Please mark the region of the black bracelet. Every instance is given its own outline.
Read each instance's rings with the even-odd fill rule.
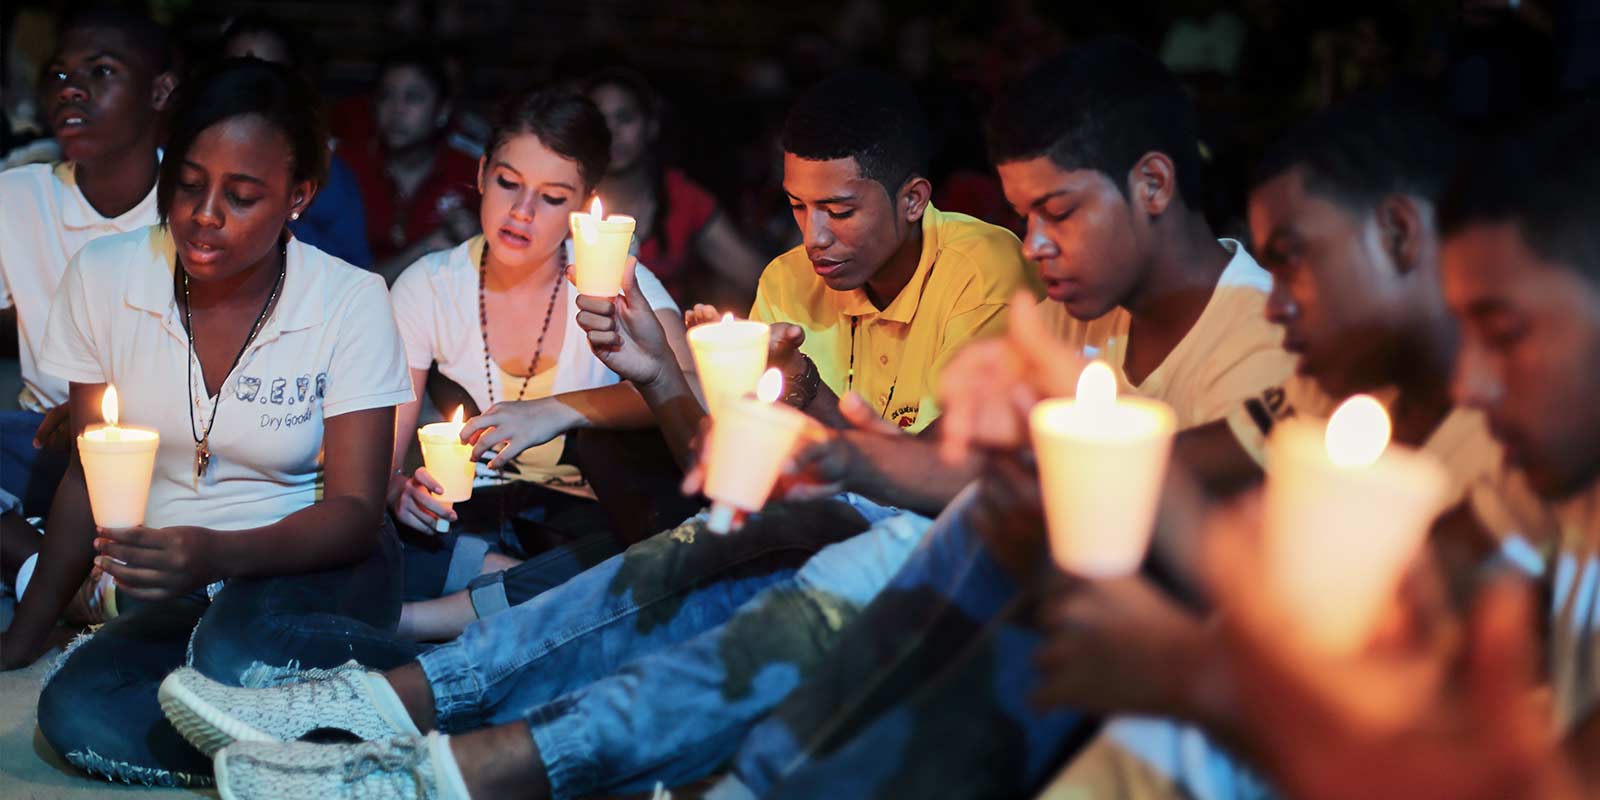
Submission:
[[[799,353],[804,363],[804,367],[800,374],[787,382],[782,401],[795,408],[803,410],[808,407],[817,395],[821,383],[820,374],[813,360],[803,353]]]

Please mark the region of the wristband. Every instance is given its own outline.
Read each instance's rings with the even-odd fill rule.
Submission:
[[[800,374],[787,382],[782,400],[787,404],[797,409],[803,410],[810,405],[817,395],[821,383],[820,374],[813,360],[803,353],[799,353],[804,365]]]

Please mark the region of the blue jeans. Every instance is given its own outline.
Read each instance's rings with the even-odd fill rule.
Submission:
[[[893,575],[930,521],[847,495],[837,501],[773,506],[729,538],[707,533],[700,518],[651,539],[531,602],[472,624],[464,636],[419,658],[432,688],[440,729],[451,732],[516,721],[528,723],[557,798],[646,789],[656,780],[675,783],[704,776],[730,756],[746,730],[785,696],[827,652],[840,629]],[[773,569],[760,562],[779,548],[788,551],[787,568]]]
[[[37,724],[50,746],[76,767],[118,781],[151,785],[202,785],[210,781],[211,761],[185,742],[163,715],[157,701],[157,688],[166,675],[187,662],[214,680],[253,685],[282,666],[331,667],[352,659],[380,668],[398,666],[415,656],[416,648],[381,632],[394,630],[400,611],[400,554],[392,528],[385,526],[379,551],[359,564],[306,574],[230,580],[209,602],[204,592],[134,606],[92,634],[74,642],[45,683],[39,699]]]
[[[1031,658],[1038,636],[1025,625],[1026,599],[1008,574],[994,562],[963,516],[975,493],[970,488],[947,507],[903,569],[842,636],[833,656],[745,738],[734,760],[732,777],[711,796],[741,796],[743,790],[760,797],[996,797],[1025,796],[1051,775],[1065,753],[1092,736],[1097,723],[1069,711],[1039,712],[1026,699],[1038,682]]]
[[[44,415],[24,410],[0,411],[0,490],[9,493],[21,501],[21,513],[25,516],[43,516],[47,514],[55,492],[66,469],[69,455],[66,451],[51,449],[38,450],[33,447],[33,438]]]

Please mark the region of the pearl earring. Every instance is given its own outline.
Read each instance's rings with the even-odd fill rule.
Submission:
[[[300,212],[292,212],[290,216],[291,221],[297,221],[300,217]]]

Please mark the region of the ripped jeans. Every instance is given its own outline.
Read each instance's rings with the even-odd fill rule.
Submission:
[[[733,754],[748,728],[783,699],[828,652],[844,625],[886,584],[915,547],[931,520],[847,494],[829,501],[771,505],[742,530],[723,538],[707,532],[700,518],[648,540],[559,587],[511,609],[473,623],[463,636],[418,659],[433,691],[439,729],[453,733],[517,721],[530,727],[556,799],[645,791],[658,779],[672,786],[706,776]]]
[[[416,656],[418,647],[381,632],[393,630],[399,618],[401,589],[400,549],[391,525],[384,524],[378,551],[361,563],[312,573],[231,580],[209,601],[204,591],[134,606],[70,647],[46,680],[38,704],[38,723],[45,740],[70,763],[92,774],[128,783],[170,786],[209,785],[212,762],[188,744],[167,721],[157,702],[157,688],[166,675],[187,663],[213,679],[237,685],[250,685],[253,677],[296,662],[303,668],[336,666],[352,659],[377,668],[397,666]]]

